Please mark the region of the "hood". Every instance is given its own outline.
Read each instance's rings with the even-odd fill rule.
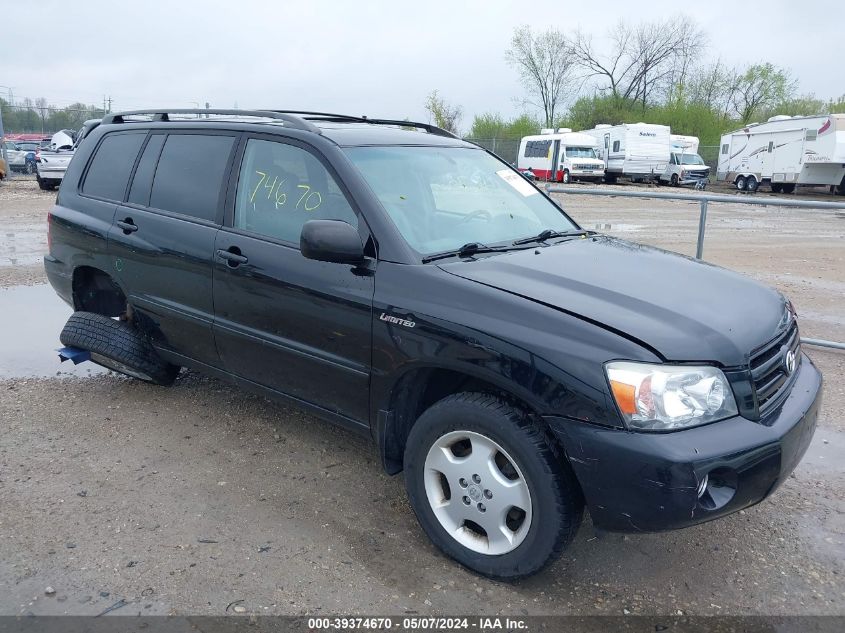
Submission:
[[[786,302],[781,294],[742,275],[674,253],[605,236],[570,240],[554,245],[488,257],[474,261],[452,262],[439,266],[447,272],[546,305],[600,325],[647,347],[668,361],[710,361],[731,367],[746,364],[752,351],[770,340],[786,326]]]

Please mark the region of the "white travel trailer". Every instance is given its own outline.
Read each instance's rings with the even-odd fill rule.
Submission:
[[[773,192],[792,193],[797,185],[821,185],[836,186],[838,193],[845,196],[845,113],[815,116],[793,117],[778,115],[764,123],[752,124],[744,128],[722,136],[717,172],[717,179],[733,184],[740,190],[753,192],[762,184],[768,184]]]
[[[670,127],[662,125],[637,123],[616,125],[599,125],[582,133],[595,138],[598,143],[598,155],[605,163],[605,181],[612,182],[621,177],[627,177],[635,180],[656,179],[664,172],[670,159],[671,146],[670,139]]]
[[[518,154],[517,165],[518,169],[524,172],[530,169],[536,178],[566,183],[572,180],[601,180],[604,176],[604,164],[596,155],[597,143],[593,137],[573,132],[568,128],[561,128],[556,132],[552,129],[542,129],[540,135],[526,136],[521,140]]]

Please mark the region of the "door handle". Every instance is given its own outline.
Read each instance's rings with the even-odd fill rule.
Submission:
[[[126,218],[125,220],[116,222],[116,225],[123,230],[124,234],[127,235],[138,230],[138,226],[134,224],[132,218]]]
[[[228,250],[218,249],[216,252],[217,256],[222,259],[227,261],[227,264],[231,267],[237,267],[238,265],[247,263],[248,259],[246,256],[242,255],[239,248],[232,246]]]

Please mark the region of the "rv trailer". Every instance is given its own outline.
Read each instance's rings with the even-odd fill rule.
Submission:
[[[621,176],[635,180],[651,180],[659,178],[669,163],[671,147],[670,140],[670,127],[662,125],[638,123],[615,125],[599,125],[582,133],[593,137],[598,142],[598,154],[605,164],[605,180],[612,183]]]
[[[530,171],[538,179],[567,183],[573,180],[601,180],[605,175],[604,164],[596,155],[597,143],[593,137],[584,134],[574,133],[568,128],[559,128],[556,133],[553,129],[542,129],[540,135],[527,136],[521,139],[516,167],[522,172]]]
[[[717,179],[732,184],[740,191],[755,192],[761,184],[768,185],[774,193],[792,193],[798,185],[835,187],[839,195],[845,195],[845,114],[792,117],[781,115],[771,117],[767,122],[753,124],[722,136],[717,172]]]

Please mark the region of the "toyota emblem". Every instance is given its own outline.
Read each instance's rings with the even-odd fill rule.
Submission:
[[[795,351],[790,350],[786,352],[784,359],[784,365],[787,375],[793,374],[796,368],[797,364],[797,359]]]

